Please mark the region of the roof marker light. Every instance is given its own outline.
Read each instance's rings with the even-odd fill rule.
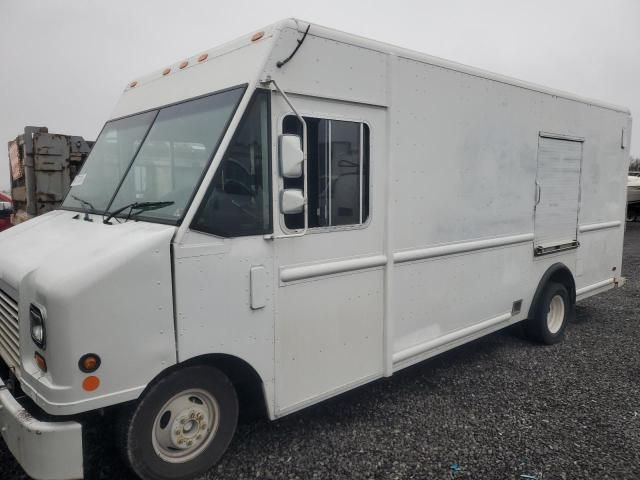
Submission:
[[[265,32],[264,31],[260,31],[253,34],[252,38],[251,36],[251,41],[254,42],[259,40],[263,37]]]
[[[200,55],[197,60],[199,61],[197,62],[202,62],[206,60],[208,57],[208,53],[204,53]]]
[[[138,84],[138,82],[136,81],[132,81],[129,85],[130,88],[133,88],[137,86]]]
[[[183,69],[188,66],[189,62],[185,60],[185,61],[182,62],[179,66],[180,69]]]
[[[165,68],[162,73],[163,77],[164,76],[168,75],[171,71],[171,68]]]

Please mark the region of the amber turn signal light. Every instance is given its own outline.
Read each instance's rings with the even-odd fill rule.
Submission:
[[[86,391],[95,391],[100,385],[100,381],[98,377],[96,376],[90,376],[85,378],[82,384],[83,389]]]
[[[89,353],[82,356],[79,361],[78,364],[80,370],[85,373],[91,373],[96,371],[101,365],[101,359],[97,354]]]
[[[47,372],[47,366],[46,361],[42,355],[36,352],[34,355],[34,358],[37,365],[43,372]]]

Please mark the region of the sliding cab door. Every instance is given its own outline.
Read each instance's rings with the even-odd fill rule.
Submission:
[[[275,336],[275,356],[276,414],[282,415],[382,375],[383,364],[383,286],[385,258],[383,252],[385,152],[384,131],[385,111],[381,109],[337,102],[320,101],[304,97],[293,97],[292,101],[305,119],[307,127],[307,154],[308,229],[303,236],[304,214],[276,215],[275,261],[277,272]],[[274,95],[273,117],[280,133],[303,135],[301,123],[278,96]],[[274,181],[279,190],[303,188],[302,178],[282,178],[275,168]]]

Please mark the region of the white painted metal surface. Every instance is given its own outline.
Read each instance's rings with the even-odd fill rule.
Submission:
[[[267,286],[269,283],[266,270],[263,266],[255,266],[250,269],[251,291],[251,309],[258,309],[263,308],[266,306],[268,295],[268,290]]]
[[[539,141],[536,183],[535,232],[534,247],[546,248],[571,244],[577,241],[577,229],[580,187],[580,177],[582,157],[582,141],[567,140],[541,135]]]
[[[0,378],[0,433],[8,448],[31,478],[51,480],[67,480],[83,478],[82,431],[81,424],[73,421],[59,422],[43,422],[35,419],[13,398]]]
[[[559,295],[555,295],[552,299],[550,303],[549,310],[547,314],[547,323],[550,334],[555,334],[559,331],[562,326],[564,320],[565,312],[565,308],[564,299]]]
[[[67,415],[94,409],[137,398],[151,378],[176,362],[171,283],[170,242],[176,228],[165,225],[137,222],[129,222],[116,225],[104,225],[100,216],[93,216],[93,222],[84,221],[74,212],[58,210],[15,226],[0,237],[0,281],[3,285],[2,290],[13,295],[18,300],[21,367],[16,370],[23,390],[47,413]],[[34,362],[34,353],[39,350],[31,340],[29,329],[29,305],[34,302],[45,306],[48,318],[46,357],[48,369],[44,374]],[[99,373],[103,380],[103,387],[94,392],[85,392],[80,385],[84,376],[77,367],[79,357],[88,352],[96,352],[103,358]]]
[[[16,364],[22,389],[50,414],[72,414],[135,399],[153,379],[171,365],[212,354],[236,358],[254,370],[261,380],[269,416],[274,419],[412,364],[526,318],[538,284],[549,267],[560,262],[574,275],[578,300],[620,284],[628,143],[620,145],[623,128],[628,139],[632,122],[626,110],[311,24],[308,36],[290,62],[277,67],[296,47],[308,24],[288,19],[266,28],[260,40],[247,37],[181,63],[141,79],[126,90],[113,113],[113,119],[239,85],[247,85],[245,93],[180,222],[173,226],[133,221],[103,225],[99,214],[86,223],[77,212],[57,211],[0,234],[0,289],[18,304],[18,353],[11,346],[12,337],[0,334],[0,355]],[[194,222],[256,89],[270,89],[269,133],[270,163],[265,171],[272,184],[268,192],[272,229],[258,234],[222,237],[198,231]],[[329,198],[340,180],[340,169],[347,169],[357,192],[353,224],[340,225],[331,207],[327,224],[289,229],[280,206],[281,191],[292,188],[278,168],[279,135],[285,132],[284,119],[297,111],[302,117],[328,123],[326,157],[330,159],[322,178],[308,185],[309,194],[324,185]],[[46,359],[50,370],[43,374],[32,359],[37,350],[29,335],[28,307],[34,301],[45,306],[50,322]],[[102,355],[101,387],[92,394],[81,389],[83,374],[75,367],[80,356],[89,351]],[[338,122],[350,122],[360,134],[353,143],[332,141]],[[577,241],[573,249],[534,256],[535,247]],[[312,172],[306,167],[298,188],[303,188]],[[235,208],[246,213],[248,205],[233,200]]]

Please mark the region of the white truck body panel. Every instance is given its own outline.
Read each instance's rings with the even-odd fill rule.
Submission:
[[[129,222],[115,229],[101,223],[101,218],[96,215],[93,222],[78,221],[76,212],[56,210],[17,225],[0,236],[0,248],[4,253],[0,278],[0,289],[18,301],[21,366],[15,370],[23,389],[38,405],[51,414],[68,415],[85,411],[88,404],[94,409],[137,398],[151,379],[176,361],[171,285],[170,242],[176,227],[147,223]],[[48,316],[56,320],[47,331],[47,373],[41,372],[33,358],[37,349],[31,340],[29,330],[29,305],[34,302],[45,306]],[[76,365],[83,354],[97,351],[103,359],[101,368],[104,388],[94,392],[87,392],[79,388],[82,377]],[[138,355],[145,362],[132,362]]]
[[[292,53],[309,24],[288,19],[266,28],[256,41],[248,37],[188,59],[185,69],[178,63],[137,81],[126,89],[113,114],[114,119],[239,85],[247,89],[178,227],[137,222],[103,225],[98,215],[93,223],[73,219],[74,212],[55,212],[0,235],[0,260],[0,279],[20,303],[21,385],[49,413],[76,413],[136,398],[150,381],[171,365],[211,354],[237,358],[249,365],[261,379],[269,416],[274,419],[526,318],[541,279],[552,265],[561,264],[572,273],[578,300],[620,284],[627,174],[631,120],[628,110],[313,25],[296,55],[281,68],[276,65]],[[277,203],[284,184],[277,167],[278,135],[284,133],[284,118],[294,113],[271,80],[275,81],[303,117],[360,124],[360,146],[369,152],[368,217],[356,225],[309,228],[303,236],[289,229]],[[270,121],[273,234],[223,238],[194,230],[191,223],[257,87],[271,90]],[[69,351],[50,358],[52,379],[36,375],[26,316],[30,302],[40,299],[64,336],[50,351]],[[77,388],[82,376],[63,367],[86,350],[103,354],[104,387],[92,395]],[[66,235],[76,239],[73,251],[44,246]],[[82,317],[86,329],[73,328]]]

